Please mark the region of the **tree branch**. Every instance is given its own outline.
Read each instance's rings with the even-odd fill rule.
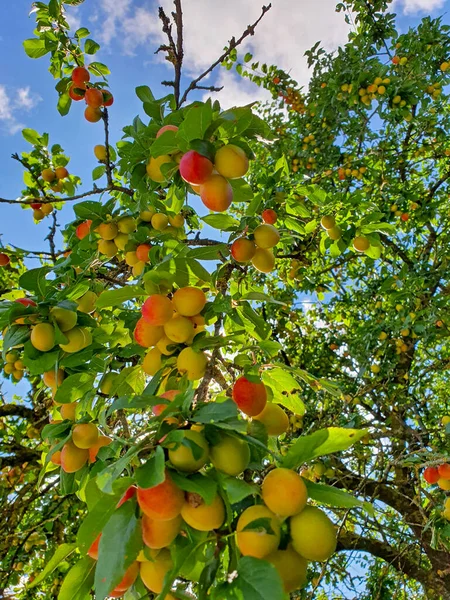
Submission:
[[[35,415],[33,410],[27,407],[22,405],[12,404],[8,404],[0,406],[0,417],[17,416],[30,420],[33,420]]]
[[[8,199],[0,198],[0,203],[29,205],[33,203],[39,202],[42,204],[60,202],[64,202],[75,201],[92,195],[103,194],[101,193],[116,191],[124,193],[132,197],[134,194],[134,190],[121,186],[113,185],[108,187],[100,188],[95,187],[91,190],[71,197],[63,198],[57,198],[53,196],[46,196],[30,199]]]
[[[233,37],[229,42],[229,46],[219,58],[207,69],[204,72],[191,82],[185,91],[179,103],[179,107],[185,102],[189,93],[197,88],[198,83],[208,75],[230,55],[232,51],[236,48],[250,35],[254,35],[256,26],[257,26],[264,16],[270,9],[272,5],[270,4],[267,6],[263,6],[261,15],[253,24],[248,26],[238,40]]]

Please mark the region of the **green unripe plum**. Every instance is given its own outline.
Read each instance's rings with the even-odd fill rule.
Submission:
[[[112,395],[112,392],[114,388],[114,384],[119,374],[111,371],[105,374],[101,380],[99,385],[99,389],[101,393],[108,396]]]
[[[126,216],[121,219],[117,222],[118,231],[121,233],[128,234],[134,232],[136,228],[136,222],[134,218],[130,216]]]
[[[254,239],[255,243],[259,248],[264,249],[269,249],[273,247],[278,243],[280,239],[280,235],[278,229],[272,225],[265,223],[260,225],[255,229],[254,234]]]
[[[290,519],[290,530],[293,549],[307,560],[322,562],[328,560],[336,550],[337,540],[336,530],[333,524],[326,514],[321,510],[312,506],[306,506],[301,512]]]
[[[77,312],[57,306],[51,309],[50,313],[56,322],[61,331],[65,332],[71,329],[76,326],[77,320]]]
[[[217,470],[231,476],[236,476],[242,473],[247,467],[250,461],[250,450],[247,442],[238,438],[223,434],[221,440],[215,445],[210,447],[210,458],[212,463]]]
[[[304,587],[307,581],[307,561],[296,552],[292,547],[288,546],[287,550],[277,550],[264,558],[275,566],[283,582],[284,591],[288,594]]]
[[[173,449],[169,449],[169,460],[178,470],[186,472],[195,472],[202,468],[208,460],[209,448],[208,444],[204,436],[198,431],[187,430],[183,432],[184,438],[183,442]],[[188,442],[195,444],[199,448],[193,448]]]
[[[95,308],[95,304],[97,300],[97,296],[94,292],[89,290],[80,298],[76,300],[78,307],[78,311],[86,313],[90,313],[94,312]]]

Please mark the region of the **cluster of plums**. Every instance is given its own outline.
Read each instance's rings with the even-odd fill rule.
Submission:
[[[158,183],[165,183],[170,173],[178,166],[179,172],[183,180],[191,186],[192,191],[200,195],[201,200],[208,209],[215,212],[225,212],[233,202],[233,189],[229,181],[243,177],[247,173],[249,166],[249,160],[244,150],[235,144],[227,144],[217,150],[214,157],[214,162],[207,157],[194,150],[190,150],[183,154],[179,153],[162,155],[157,157],[151,157],[146,168],[149,178]],[[159,130],[156,137],[162,135],[167,131],[178,131],[178,127],[171,125],[167,125]],[[168,165],[162,170],[163,165]]]
[[[246,263],[250,261],[255,268],[259,271],[265,273],[271,272],[275,267],[275,257],[272,250],[278,243],[280,239],[280,235],[278,230],[274,225],[277,219],[277,215],[275,211],[271,209],[267,209],[263,211],[261,216],[263,221],[261,225],[257,226],[252,235],[238,238],[232,244],[230,250],[235,261],[239,263]]]
[[[85,67],[79,66],[73,69],[71,77],[72,81],[69,90],[69,95],[72,100],[77,101],[84,99],[87,104],[84,115],[87,121],[92,122],[97,122],[101,120],[102,116],[102,112],[101,107],[110,107],[113,103],[114,99],[110,91],[98,88],[91,84],[89,84],[90,80],[90,73]]]
[[[324,230],[329,238],[333,240],[339,240],[342,236],[342,232],[341,228],[337,225],[334,216],[330,215],[324,215],[321,220],[321,225]],[[354,237],[352,244],[354,249],[358,252],[366,252],[370,247],[370,240],[366,237],[362,235]]]
[[[423,476],[426,482],[430,484],[437,484],[441,489],[446,491],[450,491],[450,463],[443,463],[438,466],[431,466],[426,468],[423,473]]]
[[[33,347],[41,352],[50,352],[57,344],[64,352],[74,353],[84,349],[92,343],[92,334],[89,328],[85,326],[77,326],[78,316],[76,311],[60,306],[53,306],[45,317],[40,315],[35,301],[28,298],[20,298],[15,301],[36,311],[16,318],[14,324],[30,328],[30,341]],[[88,313],[95,311],[96,293],[89,291],[76,301],[78,311]],[[56,343],[57,333],[57,328],[66,339],[62,342]],[[7,333],[8,327],[3,331],[3,335]]]
[[[15,349],[6,353],[5,358],[5,362],[3,366],[3,376],[7,378],[11,377],[13,381],[17,382],[21,380],[24,374],[25,366],[19,354]]]
[[[280,574],[286,594],[305,586],[308,561],[327,561],[336,549],[336,529],[328,517],[322,510],[307,504],[307,490],[302,478],[295,471],[282,468],[274,468],[265,477],[261,487],[262,502],[246,508],[235,522],[231,523],[236,535],[236,543],[241,555],[263,559],[273,564]],[[139,575],[147,588],[155,594],[162,592],[166,575],[174,566],[169,548],[179,534],[185,534],[187,526],[201,532],[220,531],[227,519],[225,505],[220,494],[216,493],[209,503],[197,493],[185,492],[177,486],[171,475],[171,471],[166,468],[164,482],[150,488],[130,486],[116,507],[136,497],[141,513],[141,529],[144,549],[140,551],[136,561],[131,564],[120,583],[110,592],[109,597],[121,597],[133,584]],[[101,532],[92,543],[87,553],[96,561],[101,551]],[[289,531],[288,540],[280,548],[281,534],[285,530]],[[222,450],[221,464],[227,464],[227,452]],[[170,594],[165,596],[166,600],[174,597]],[[220,465],[214,464],[217,469],[221,470]]]
[[[201,315],[206,303],[206,294],[198,287],[187,286],[176,290],[171,298],[162,294],[152,294],[145,301],[141,310],[142,316],[138,321],[134,330],[134,338],[138,344],[145,348],[149,348],[142,365],[146,374],[153,376],[160,370],[166,357],[170,357],[177,352],[176,366],[180,375],[185,374],[190,381],[201,379],[205,373],[207,362],[207,356],[201,351],[196,351],[190,346],[193,342],[196,335],[205,329],[205,318]],[[186,346],[180,351],[180,345]]]
[[[147,242],[133,245],[130,235],[136,231],[139,224],[133,216],[123,216],[116,219],[111,219],[97,226],[94,231],[98,235],[97,246],[100,254],[110,259],[118,255],[132,268],[132,272],[135,277],[139,277],[144,271],[146,264],[150,262],[150,252],[152,248],[151,244]],[[177,238],[185,232],[183,228],[185,220],[182,214],[168,215],[156,211],[153,207],[149,207],[141,212],[139,216],[140,222],[150,225],[149,237],[161,233],[169,234]],[[92,220],[88,219],[77,225],[75,232],[76,236],[80,241],[91,233]]]

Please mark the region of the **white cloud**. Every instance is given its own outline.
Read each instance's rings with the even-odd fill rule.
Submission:
[[[35,107],[42,99],[41,97],[36,94],[31,93],[29,86],[24,88],[19,88],[17,91],[17,97],[14,106],[18,108],[22,108],[28,111]]]
[[[81,19],[78,13],[78,9],[72,7],[71,12],[66,13],[66,19],[69,25],[71,31],[74,32],[80,28],[81,26]]]
[[[304,52],[319,40],[326,49],[333,49],[347,40],[348,28],[342,15],[335,12],[335,0],[321,0],[319,11],[316,0],[304,0],[295,3],[290,0],[277,0],[257,28],[254,36],[249,36],[240,48],[240,52],[252,51],[256,60],[277,65],[287,71],[302,84],[308,83],[309,75]],[[239,37],[249,23],[253,23],[261,12],[262,0],[229,0],[222,2],[207,0],[190,0],[184,7],[185,68],[188,74],[197,74],[208,67],[220,55],[232,36]],[[117,41],[126,53],[130,54],[145,46],[152,53],[164,39],[157,11],[158,4],[154,2],[150,9],[136,6],[132,0],[101,0],[98,4],[97,23],[101,23],[100,39],[107,44]],[[160,0],[168,16],[173,9],[173,0]]]
[[[101,23],[101,30],[99,36],[99,41],[107,45],[119,35],[123,35],[123,32],[120,32],[121,27],[120,26],[129,12],[132,6],[132,0],[100,0],[99,5],[99,9],[102,15],[102,18],[98,19]]]
[[[29,111],[42,99],[37,95],[31,92],[29,87],[7,90],[5,85],[0,84],[0,126],[2,130],[11,135],[13,135],[23,128],[24,124],[20,120],[18,114]]]
[[[230,71],[220,70],[217,78],[214,82],[215,87],[223,87],[222,91],[215,93],[206,90],[203,98],[204,102],[209,97],[215,98],[216,96],[219,101],[222,109],[227,109],[233,107],[246,105],[256,101],[262,101],[270,99],[270,93],[266,90],[257,86],[251,82],[240,77]]]
[[[412,14],[420,12],[424,12],[429,13],[435,10],[442,8],[445,4],[445,0],[395,0],[393,6],[395,10],[397,7],[401,7],[404,14]]]

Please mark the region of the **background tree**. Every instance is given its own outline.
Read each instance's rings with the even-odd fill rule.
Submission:
[[[49,252],[38,252],[44,266],[26,270],[22,261],[34,253],[4,249],[9,262],[1,271],[4,302],[1,311],[5,374],[16,380],[25,373],[30,382],[29,398],[0,405],[2,420],[2,586],[16,597],[92,597],[106,597],[143,546],[134,497],[116,509],[117,502],[131,483],[150,490],[164,480],[165,458],[178,487],[210,502],[219,488],[227,508],[227,524],[210,536],[190,527],[171,544],[172,561],[161,598],[177,580],[176,598],[252,598],[283,598],[279,576],[269,563],[237,554],[234,533],[241,512],[258,501],[255,491],[273,464],[301,470],[311,500],[324,504],[337,527],[339,551],[324,563],[310,562],[307,588],[291,592],[291,598],[338,597],[341,592],[369,598],[449,598],[449,552],[444,490],[448,488],[446,457],[447,280],[448,159],[447,26],[426,18],[417,29],[399,37],[384,0],[339,3],[337,7],[357,24],[348,44],[332,56],[316,46],[307,54],[314,73],[306,92],[276,66],[258,65],[249,54],[239,64],[236,48],[256,28],[259,19],[228,46],[221,57],[182,92],[181,73],[183,60],[181,3],[176,0],[173,15],[159,14],[168,42],[160,47],[174,67],[171,95],[157,101],[146,85],[136,89],[150,123],[137,116],[115,148],[109,145],[107,82],[85,81],[84,58],[99,48],[83,27],[70,36],[62,2],[38,3],[36,37],[25,42],[25,50],[33,59],[49,54],[62,115],[86,95],[86,119],[104,123],[105,145],[94,150],[99,162],[92,177],[106,182],[77,195],[78,177],[64,172],[69,160],[62,148],[31,129],[23,132],[33,151],[13,157],[24,165],[26,187],[18,200],[0,199],[32,207],[36,219],[50,218]],[[192,286],[206,290],[209,300],[195,326],[207,330],[194,338],[187,370],[169,354],[181,331],[146,354],[139,309],[144,299]],[[259,109],[260,119],[247,107],[221,112],[217,102],[184,104],[189,93],[202,88],[202,81],[220,62],[273,91],[274,101]],[[216,457],[213,469],[186,476],[175,452],[187,449],[201,464],[201,445],[184,441],[188,425],[214,449],[224,430],[251,449],[251,461],[243,476],[225,477]],[[187,184],[186,157],[191,150],[201,153],[197,169],[209,168],[204,159],[212,159],[222,175],[235,176],[236,161],[222,166],[219,151],[227,141],[236,147],[236,156],[253,158],[247,180],[230,179],[230,188],[201,189],[202,202],[217,211],[199,219],[198,201]],[[241,375],[263,381],[291,424],[240,418],[230,396]],[[93,420],[110,439],[91,466],[59,471],[57,453],[71,444],[74,417],[83,428]],[[62,201],[74,201],[75,220],[64,229],[67,251],[55,248],[56,213]],[[40,321],[53,327],[55,346],[29,336]],[[138,579],[125,598],[154,597]],[[271,536],[274,522],[260,517],[249,527]],[[102,530],[98,563],[84,554]],[[90,76],[107,76],[107,66],[90,61]],[[71,327],[54,311],[55,306],[77,315]],[[427,477],[439,484],[430,489],[422,477],[422,468],[440,466]],[[233,399],[247,415],[258,416],[234,392]],[[161,393],[176,389],[180,393],[168,405]],[[32,305],[15,302],[27,293]],[[282,548],[286,547],[288,532],[283,530]],[[60,576],[72,566],[63,586]]]

